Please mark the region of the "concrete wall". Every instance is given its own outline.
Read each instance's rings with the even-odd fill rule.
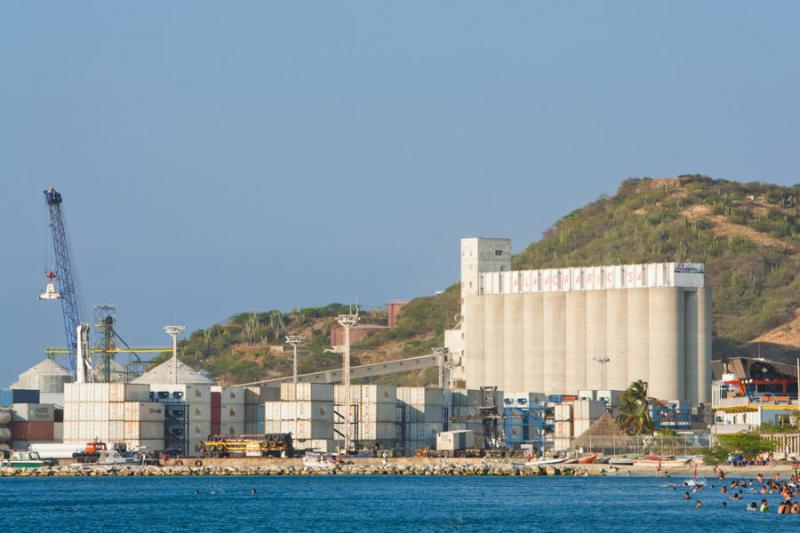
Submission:
[[[582,389],[625,389],[634,379],[648,380],[650,395],[663,400],[688,400],[694,403],[710,401],[711,320],[711,294],[708,288],[653,287],[644,288],[487,295],[475,295],[466,297],[464,319],[465,345],[464,363],[467,386],[474,389],[484,385],[496,385],[502,390],[573,394]],[[601,365],[595,357],[607,357],[607,382],[601,387]]]

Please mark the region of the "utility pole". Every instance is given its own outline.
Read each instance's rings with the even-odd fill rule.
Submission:
[[[433,350],[435,355],[437,359],[438,373],[438,388],[445,388],[445,366],[447,362],[447,356],[449,353],[449,349],[446,347],[435,347]]]
[[[601,390],[607,390],[607,363],[611,360],[606,356],[598,356],[593,358],[593,360],[598,362],[601,366]]]
[[[345,453],[349,452],[351,447],[350,436],[350,421],[351,399],[350,372],[350,329],[358,323],[359,319],[357,304],[355,307],[355,313],[352,312],[352,306],[349,313],[336,316],[336,320],[344,329],[343,377],[345,412],[345,428],[344,443]]]
[[[297,384],[298,380],[297,359],[297,351],[298,345],[302,344],[305,341],[306,337],[301,335],[287,335],[285,342],[293,347],[293,384]]]
[[[186,329],[185,326],[179,325],[166,325],[163,329],[166,333],[172,337],[173,344],[172,373],[173,383],[177,383],[178,364],[177,355],[177,337]]]

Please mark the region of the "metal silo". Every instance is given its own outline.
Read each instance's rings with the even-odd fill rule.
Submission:
[[[698,373],[699,368],[698,351],[698,299],[697,292],[693,290],[684,290],[683,294],[685,345],[684,390],[685,399],[689,401],[693,405],[697,405],[699,388]]]
[[[710,392],[712,375],[711,370],[712,348],[712,297],[710,288],[706,287],[698,290],[698,365],[697,369],[698,379],[698,402],[705,403],[710,402]]]

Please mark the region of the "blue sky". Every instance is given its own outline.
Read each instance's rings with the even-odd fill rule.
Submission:
[[[64,344],[59,306],[35,300],[42,287],[47,227],[42,190],[52,185],[62,192],[85,304],[116,304],[120,331],[133,345],[167,344],[161,326],[176,321],[200,329],[238,312],[355,301],[374,307],[388,300],[434,293],[458,279],[458,238],[477,235],[511,237],[518,252],[559,217],[615,188],[626,177],[700,173],[737,180],[797,184],[800,75],[798,66],[800,4],[793,2],[466,2],[462,1],[352,2],[55,2],[5,1],[0,4],[0,327],[2,338],[0,384],[8,384],[21,371],[42,358],[43,346]]]

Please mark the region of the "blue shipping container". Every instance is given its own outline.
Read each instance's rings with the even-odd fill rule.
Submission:
[[[22,389],[12,389],[13,403],[21,403],[38,404],[40,401],[40,390]]]
[[[13,394],[11,390],[7,389],[0,389],[0,407],[11,407],[14,402],[13,398]]]

